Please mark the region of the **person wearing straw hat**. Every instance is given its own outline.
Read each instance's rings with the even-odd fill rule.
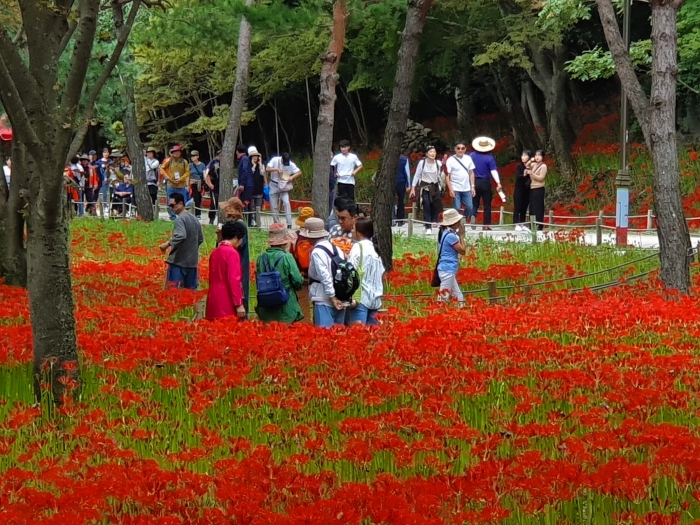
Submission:
[[[259,319],[264,322],[279,322],[289,324],[303,320],[304,316],[303,311],[298,301],[296,292],[301,290],[305,279],[301,274],[294,258],[287,250],[295,237],[288,230],[285,224],[275,223],[269,227],[268,249],[259,256],[256,262],[256,274],[259,275],[269,270],[275,270],[280,273],[282,284],[287,291],[290,299],[284,304],[274,307],[266,307],[256,306],[256,312]]]
[[[315,211],[310,207],[304,207],[300,209],[298,218],[295,220],[295,224],[300,228],[303,228],[306,220],[315,217]]]
[[[254,213],[249,224],[253,227],[260,226],[256,222],[256,212],[262,208],[264,197],[264,188],[268,185],[267,176],[265,168],[265,164],[261,161],[261,155],[255,146],[248,147],[248,157],[250,158],[252,166],[252,199],[248,209]]]
[[[447,209],[444,213],[438,237],[438,257],[437,268],[440,284],[439,300],[446,301],[453,297],[460,303],[464,303],[464,298],[457,281],[457,274],[459,267],[459,255],[466,255],[466,249],[464,225],[460,211],[453,209]]]
[[[178,193],[182,195],[186,203],[190,198],[189,191],[190,169],[189,164],[182,156],[183,151],[181,145],[174,145],[170,151],[170,157],[164,161],[161,167],[161,173],[167,184],[166,192],[169,200],[173,194]],[[168,214],[173,222],[176,216],[169,207]]]
[[[494,158],[491,152],[495,149],[496,143],[493,139],[484,136],[475,138],[472,142],[473,151],[470,156],[474,164],[475,174],[475,191],[473,206],[473,215],[475,218],[481,200],[483,203],[483,211],[484,213],[483,224],[483,230],[491,230],[491,208],[493,196],[491,181],[492,177],[496,185],[497,191],[501,192],[502,188],[497,166]]]

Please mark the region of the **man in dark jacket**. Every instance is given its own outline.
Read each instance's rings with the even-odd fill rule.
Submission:
[[[250,227],[253,215],[247,212],[251,211],[253,203],[253,168],[252,163],[247,153],[247,147],[239,145],[236,150],[238,165],[238,196],[244,205],[244,211],[247,215],[247,223]]]
[[[396,176],[395,185],[395,193],[397,200],[397,204],[395,218],[398,222],[398,225],[403,225],[406,217],[405,210],[405,199],[406,193],[410,188],[411,184],[410,179],[410,162],[408,157],[404,154],[399,157],[399,163]]]

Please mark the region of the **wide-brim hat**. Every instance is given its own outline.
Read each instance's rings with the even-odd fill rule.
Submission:
[[[232,197],[226,201],[220,202],[219,207],[227,216],[231,215],[235,215],[237,213],[242,215],[243,209],[243,204],[241,200],[236,197]]]
[[[170,153],[175,152],[173,151],[178,151],[182,152],[183,150],[181,146],[179,145],[175,145],[170,149]]]
[[[78,157],[80,161],[85,160],[89,161],[90,159],[88,155],[84,154]]]
[[[475,138],[472,142],[472,148],[476,151],[484,153],[487,153],[495,149],[496,143],[494,139],[484,136]]]
[[[250,146],[247,151],[248,156],[251,157],[256,156],[260,156],[261,158],[261,154],[260,154],[255,146]]]
[[[304,227],[305,221],[310,218],[314,218],[315,213],[312,207],[302,207],[299,213],[299,217],[295,220],[295,224],[301,228]]]
[[[451,226],[458,223],[462,220],[462,215],[455,209],[447,209],[443,215],[443,220],[440,226]]]
[[[325,230],[325,225],[324,221],[318,218],[313,217],[306,220],[302,228],[298,232],[299,236],[311,239],[325,238],[329,236],[329,232]]]
[[[198,156],[200,155],[198,150],[193,150],[190,152],[190,156]]]
[[[157,153],[159,151],[156,148],[151,146],[146,149],[146,153],[147,152]]]
[[[270,226],[269,233],[268,246],[283,246],[291,243],[294,239],[289,235],[288,230],[286,224],[279,223],[275,223]]]
[[[114,150],[110,155],[110,157],[116,158],[120,158],[124,156],[124,154],[118,150]]]

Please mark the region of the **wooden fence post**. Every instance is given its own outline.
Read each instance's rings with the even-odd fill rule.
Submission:
[[[602,243],[602,217],[600,216],[596,218],[596,246],[600,246]]]
[[[653,228],[653,213],[651,209],[649,209],[647,213],[647,230],[652,230]]]
[[[530,215],[530,225],[532,240],[533,244],[537,242],[537,229],[538,225],[536,223],[536,219],[534,215]]]
[[[696,246],[696,251],[697,261],[700,262],[700,242],[699,240]]]
[[[524,297],[525,301],[529,301],[530,299],[531,294],[532,290],[532,285],[528,284],[527,283],[524,287]]]
[[[414,223],[413,225],[414,215],[414,211],[412,210],[408,217],[407,226],[407,237],[410,238],[413,236],[413,231]]]
[[[499,225],[503,225],[504,223],[504,206],[502,206],[500,207],[499,216]]]
[[[553,229],[554,223],[554,210],[549,209],[548,225],[548,229]]]
[[[256,206],[255,209],[255,221],[258,228],[261,229],[263,228],[261,221],[260,209]]]
[[[498,293],[497,295],[496,285],[496,281],[492,280],[488,282],[489,303],[493,304],[497,301]]]

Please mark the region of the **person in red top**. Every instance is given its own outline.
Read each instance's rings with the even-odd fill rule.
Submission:
[[[85,191],[85,195],[87,206],[87,212],[91,215],[96,215],[96,204],[100,186],[100,177],[95,167],[90,162],[90,157],[87,155],[81,155],[79,158],[86,175]]]
[[[238,221],[228,221],[221,227],[221,241],[216,249],[211,254],[209,264],[209,288],[207,298],[206,319],[211,321],[235,315],[242,320],[246,317],[246,311],[243,303],[242,270],[240,257],[236,249],[245,237],[247,232],[243,223]]]

